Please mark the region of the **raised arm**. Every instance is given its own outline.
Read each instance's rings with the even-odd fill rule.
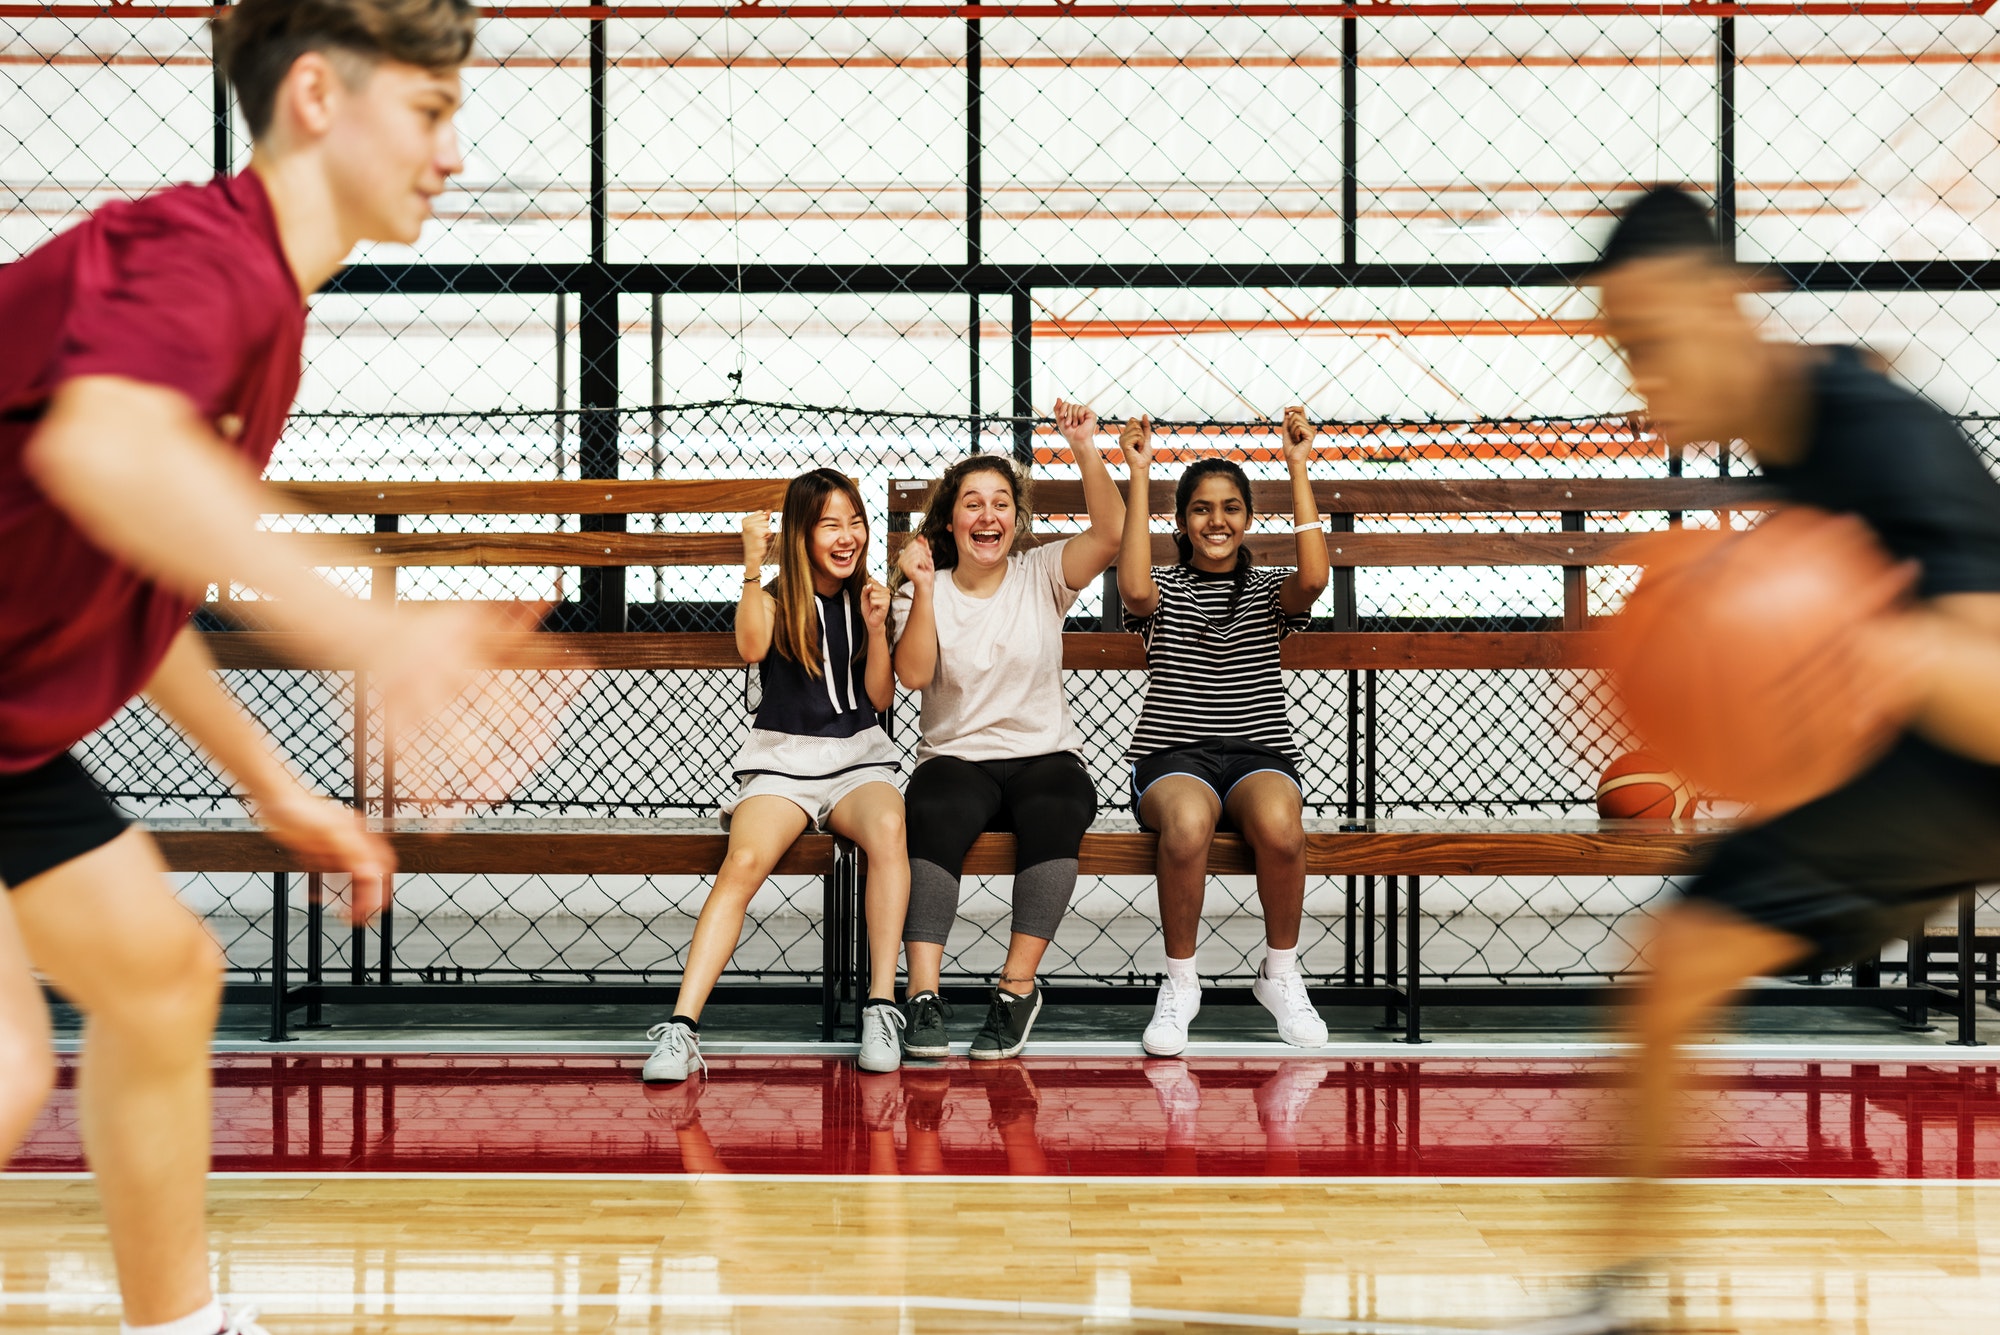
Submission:
[[[742,523],[744,575],[734,620],[735,647],[746,665],[760,663],[770,650],[774,633],[775,602],[762,586],[762,574],[768,542],[768,514],[758,512],[746,516]]]
[[[144,692],[152,703],[214,760],[235,782],[273,838],[299,855],[312,870],[348,873],[352,879],[348,910],[352,922],[365,923],[383,906],[396,859],[387,842],[368,831],[352,809],[308,791],[279,756],[268,737],[216,680],[214,663],[199,634],[189,628],[179,634]]]
[[[1325,533],[1312,491],[1308,465],[1317,427],[1308,420],[1303,406],[1287,408],[1283,423],[1283,452],[1288,469],[1293,499],[1297,568],[1281,585],[1279,599],[1281,611],[1294,617],[1308,612],[1331,580]]]
[[[1054,407],[1057,425],[1078,461],[1090,524],[1083,532],[1069,539],[1062,550],[1064,581],[1072,591],[1085,589],[1116,561],[1124,522],[1124,505],[1095,442],[1099,421],[1088,405],[1071,404],[1059,399]]]
[[[939,654],[934,608],[935,567],[927,539],[919,536],[908,541],[899,556],[898,565],[909,584],[912,598],[910,611],[896,637],[893,660],[896,677],[907,690],[921,691],[927,688],[935,675]]]
[[[888,622],[891,598],[887,588],[871,578],[865,586],[862,597],[862,611],[868,635],[864,668],[864,682],[871,703],[878,712],[887,711],[893,700],[894,682],[888,633]]]
[[[1153,456],[1150,417],[1128,418],[1119,436],[1119,446],[1128,469],[1126,512],[1117,570],[1119,595],[1126,609],[1139,618],[1149,616],[1158,608],[1159,589],[1152,576],[1152,549],[1150,527],[1149,471]]]

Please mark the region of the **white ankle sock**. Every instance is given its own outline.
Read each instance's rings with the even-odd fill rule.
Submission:
[[[1275,977],[1283,973],[1298,973],[1297,947],[1281,950],[1267,945],[1264,963],[1264,973],[1266,977]]]
[[[205,1307],[174,1321],[138,1327],[121,1321],[121,1335],[215,1335],[223,1329],[224,1311],[219,1301],[212,1298]]]
[[[1166,958],[1166,975],[1178,985],[1187,988],[1199,988],[1199,983],[1196,959],[1193,955],[1184,959]]]

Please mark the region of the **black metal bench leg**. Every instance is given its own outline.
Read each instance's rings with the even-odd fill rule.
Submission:
[[[1928,1020],[1927,990],[1928,986],[1928,950],[1924,928],[1920,926],[1909,940],[1906,985],[1910,995],[1904,1028],[1911,1031],[1926,1032],[1932,1028]]]
[[[280,1043],[292,1041],[288,1033],[289,975],[288,967],[289,927],[289,873],[280,871],[273,874],[271,981],[271,1012],[267,1042]]]
[[[323,1022],[319,990],[324,978],[324,877],[319,872],[308,875],[306,979],[309,990],[305,1023],[308,1028],[321,1027]]]
[[[1976,961],[1974,953],[1974,921],[1976,890],[1969,888],[1958,899],[1958,1035],[1954,1043],[1961,1046],[1980,1046],[1976,1031],[1977,1016],[1975,994]]]
[[[1383,981],[1391,996],[1385,1005],[1381,1029],[1394,1030],[1399,1027],[1399,1006],[1396,994],[1401,969],[1399,965],[1398,900],[1399,876],[1384,876],[1383,935],[1384,964]]]
[[[862,890],[858,848],[851,848],[849,856],[853,879],[852,903],[855,1018],[855,1037],[858,1043],[861,1036],[861,1012],[871,994],[872,962],[865,895]]]
[[[1404,1013],[1405,1019],[1404,1042],[1417,1045],[1426,1041],[1421,1034],[1420,1009],[1420,878],[1411,874],[1406,879],[1405,899],[1407,934],[1405,946],[1406,976]],[[1415,1104],[1413,1091],[1411,1108],[1414,1114]]]
[[[831,1042],[835,1039],[838,1020],[838,978],[840,967],[841,916],[839,910],[841,895],[841,870],[843,855],[836,844],[834,864],[823,877],[821,1027],[822,1041]]]

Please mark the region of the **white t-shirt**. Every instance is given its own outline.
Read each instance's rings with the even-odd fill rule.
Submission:
[[[1079,595],[1065,584],[1061,557],[1067,541],[1056,541],[1010,556],[1002,583],[990,597],[978,598],[959,590],[949,571],[940,571],[935,578],[933,604],[939,647],[937,671],[922,694],[918,763],[941,754],[974,761],[1018,758],[1081,750],[1083,742],[1064,693],[1061,668],[1063,617]],[[914,591],[906,584],[892,603],[892,618],[899,636],[908,618]]]

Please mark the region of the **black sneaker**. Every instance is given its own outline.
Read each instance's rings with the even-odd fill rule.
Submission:
[[[1027,996],[1017,996],[997,986],[985,1020],[967,1055],[975,1060],[997,1060],[1015,1057],[1022,1051],[1042,1004],[1042,992],[1037,984]]]
[[[902,1041],[905,1056],[925,1059],[944,1059],[950,1055],[946,1022],[952,1008],[934,991],[927,990],[907,998],[902,1007],[906,1025]]]

